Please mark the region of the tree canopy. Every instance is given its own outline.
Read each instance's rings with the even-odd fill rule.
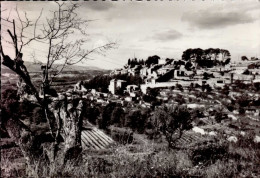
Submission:
[[[200,48],[196,48],[192,49],[190,48],[186,50],[185,50],[182,55],[182,59],[187,62],[194,63],[196,63],[198,66],[203,67],[211,68],[211,67],[219,65],[224,65],[222,66],[229,64],[231,55],[229,51],[225,49],[213,48],[209,48],[204,50]],[[188,68],[188,70],[191,65],[190,64],[185,67]]]
[[[152,64],[158,64],[160,57],[156,55],[152,56],[149,56],[147,60],[145,62],[146,66],[150,67]]]
[[[152,118],[154,124],[165,136],[168,142],[170,148],[173,148],[175,145],[175,141],[176,141],[182,137],[183,131],[188,130],[192,128],[192,118],[190,113],[187,108],[188,107],[181,106],[177,106],[173,108],[169,108],[165,106],[164,107],[156,109]]]

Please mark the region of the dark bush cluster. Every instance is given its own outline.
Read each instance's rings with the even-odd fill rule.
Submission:
[[[230,59],[231,55],[229,51],[225,49],[213,48],[209,48],[204,50],[200,48],[195,48],[193,49],[189,48],[183,52],[182,59],[185,61],[192,61],[197,63],[199,67],[205,67],[210,68],[218,65],[222,65],[222,66],[226,65],[230,63]],[[219,55],[221,54],[222,56],[222,60],[219,60]]]
[[[190,151],[190,153],[191,159],[194,165],[200,164],[204,164],[208,165],[209,164],[213,164],[215,161],[220,160],[227,157],[228,151],[228,143],[224,141],[214,140],[205,140],[207,141],[199,142],[198,142],[191,146]]]
[[[123,128],[114,128],[110,130],[110,134],[114,140],[121,144],[131,144],[133,141],[133,131],[128,130]]]

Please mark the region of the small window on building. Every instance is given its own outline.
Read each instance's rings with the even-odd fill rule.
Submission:
[[[225,82],[222,80],[218,80],[217,83],[223,84]]]

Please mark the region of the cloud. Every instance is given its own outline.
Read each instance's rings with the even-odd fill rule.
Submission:
[[[233,12],[207,11],[203,10],[205,11],[196,12],[190,13],[192,12],[185,13],[182,17],[182,21],[186,21],[187,22],[192,26],[194,26],[203,29],[210,29],[221,28],[234,25],[240,24],[244,24],[253,22],[256,20],[247,13],[243,13],[243,11],[237,12]]]
[[[82,3],[83,6],[87,8],[91,9],[95,11],[105,11],[110,9],[114,6],[113,5],[111,2],[105,1],[90,1]]]
[[[171,41],[181,38],[183,35],[179,32],[175,30],[166,30],[168,31],[159,32],[154,35],[148,38],[153,39],[157,41]]]

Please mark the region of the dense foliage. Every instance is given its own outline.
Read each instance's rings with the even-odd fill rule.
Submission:
[[[132,59],[128,59],[128,64],[127,62],[128,66],[130,66],[132,68],[136,66],[137,65],[144,65],[145,63],[143,59],[139,60],[136,58]]]
[[[158,62],[160,58],[159,56],[155,55],[153,56],[149,56],[147,60],[146,59],[145,64],[148,68],[149,67],[153,64],[158,64]]]
[[[218,65],[222,65],[223,66],[229,64],[231,55],[229,51],[225,49],[213,48],[206,49],[204,50],[200,48],[195,48],[193,49],[189,48],[183,52],[182,58],[184,61],[196,63],[197,65],[201,67],[205,67],[210,68]],[[192,66],[189,64],[188,66],[188,63],[186,67],[188,69]]]
[[[181,138],[184,131],[192,128],[191,121],[192,123],[192,118],[190,113],[187,108],[182,106],[178,106],[174,108],[169,108],[165,106],[164,107],[156,109],[152,118],[154,127],[157,128],[157,132],[159,129],[165,136],[167,141],[170,148],[174,148],[175,146],[176,140],[180,139]]]

